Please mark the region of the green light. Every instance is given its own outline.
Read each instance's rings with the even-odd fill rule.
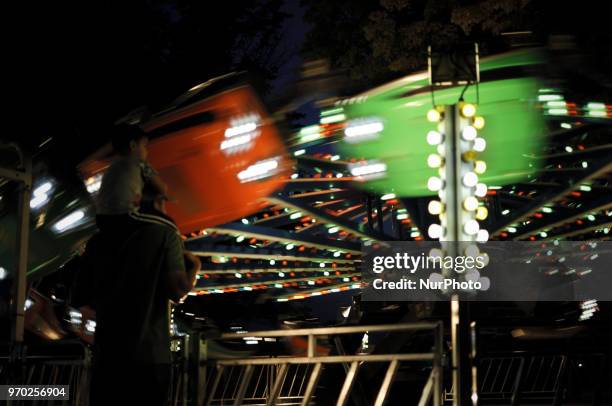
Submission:
[[[587,219],[590,221],[595,221],[595,216],[591,214],[587,216]]]
[[[592,110],[604,110],[606,109],[606,105],[603,103],[593,102],[591,102],[587,104],[587,109]]]
[[[302,213],[300,212],[297,212],[293,213],[288,217],[293,220],[296,219],[300,219],[298,218],[302,217]]]
[[[320,126],[318,125],[311,125],[302,128],[299,133],[301,135],[318,134],[320,130]]]
[[[317,140],[321,138],[320,134],[316,133],[317,134],[312,134],[304,135],[300,137],[300,141],[301,143],[305,143]]]
[[[343,108],[341,107],[337,108],[336,108],[325,110],[322,111],[321,114],[322,117],[339,114],[343,112]]]
[[[332,227],[328,229],[328,233],[332,234],[337,232],[339,231],[339,227],[335,226],[333,227]]]
[[[507,230],[510,233],[516,233],[517,229],[514,227],[508,227]]]
[[[316,140],[320,138],[321,138],[320,131],[320,126],[318,125],[313,125],[302,128],[299,133],[301,142],[308,142]]]
[[[570,129],[572,128],[571,124],[567,123],[561,123],[560,126],[565,129]]]
[[[581,184],[579,188],[581,191],[590,192],[592,189],[590,185],[583,184],[582,186]]]
[[[550,108],[551,107],[566,107],[566,102],[564,101],[550,101],[546,103],[546,106]]]
[[[548,110],[548,114],[553,115],[566,115],[568,114],[568,110],[567,109],[555,108],[554,109],[550,109]]]
[[[547,213],[551,213],[553,212],[552,208],[548,207],[543,207],[542,210],[542,212]]]
[[[305,149],[301,149],[299,150],[294,152],[294,156],[300,156],[305,154],[306,152],[306,150]]]
[[[607,115],[607,114],[605,110],[589,110],[588,113],[589,116],[596,117],[606,117]]]
[[[563,100],[563,97],[561,95],[555,94],[546,94],[544,95],[539,95],[538,97],[538,101],[543,102],[547,102],[554,101]]]
[[[343,114],[336,114],[330,116],[321,118],[320,123],[323,124],[329,124],[344,121],[346,120],[346,116]]]
[[[396,197],[397,196],[393,193],[387,193],[389,194],[384,194],[381,198],[381,200],[386,200],[395,199]]]
[[[241,235],[236,238],[236,242],[238,242],[238,243],[243,241],[245,238],[245,237]]]
[[[398,214],[396,217],[397,220],[401,220],[408,219],[409,215],[406,213],[401,213],[403,214]]]

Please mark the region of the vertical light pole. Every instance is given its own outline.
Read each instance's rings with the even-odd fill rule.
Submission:
[[[478,221],[486,218],[487,210],[477,199],[486,196],[487,188],[477,177],[486,170],[486,163],[478,158],[478,153],[484,151],[486,143],[478,134],[478,130],[484,128],[484,118],[476,116],[476,106],[462,101],[460,103],[432,109],[428,114],[428,120],[438,126],[427,134],[427,142],[436,148],[436,152],[429,155],[427,160],[428,166],[438,171],[437,175],[431,177],[428,181],[428,189],[438,193],[439,200],[429,201],[428,209],[431,214],[439,216],[440,223],[431,224],[428,231],[429,237],[440,240],[444,254],[453,257],[460,255],[478,256],[478,248],[473,242],[484,242],[488,240],[488,232],[480,227]],[[451,320],[453,397],[455,405],[476,404],[478,398],[475,386],[470,380],[475,379],[469,360],[474,356],[470,342],[470,322],[468,302],[460,302],[459,294],[453,293],[451,297]],[[456,273],[453,269],[442,269],[445,278],[464,279],[464,275]]]

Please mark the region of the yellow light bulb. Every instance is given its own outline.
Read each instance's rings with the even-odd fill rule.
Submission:
[[[462,154],[462,158],[464,162],[469,162],[474,161],[477,157],[478,156],[477,152],[473,150],[468,150],[470,151],[467,151]]]
[[[428,212],[433,215],[438,215],[442,213],[443,211],[443,205],[440,201],[436,200],[433,200],[429,202],[428,207]]]
[[[486,171],[487,167],[486,163],[484,161],[478,160],[474,162],[474,172],[476,172],[478,174],[482,174]]]
[[[470,103],[464,103],[461,107],[460,112],[461,110],[461,115],[466,118],[470,118],[474,116],[476,112],[476,106]]]
[[[488,215],[488,210],[487,208],[483,206],[479,206],[476,211],[476,219],[481,220],[481,221],[486,219]]]
[[[463,206],[466,211],[472,211],[477,210],[479,202],[478,201],[474,196],[469,196],[463,201]]]
[[[427,116],[428,121],[433,122],[438,122],[441,120],[442,116],[442,114],[435,108],[428,111]]]
[[[477,116],[473,118],[472,126],[478,130],[481,130],[485,125],[485,119],[481,116]]]

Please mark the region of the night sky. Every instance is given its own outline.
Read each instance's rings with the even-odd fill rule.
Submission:
[[[165,3],[135,1],[131,2],[100,2],[70,3],[57,2],[23,3],[11,6],[5,15],[10,35],[6,36],[8,72],[4,77],[12,91],[8,99],[11,109],[8,120],[19,130],[5,133],[2,137],[20,141],[33,149],[52,136],[56,151],[61,151],[66,165],[73,166],[107,140],[107,135],[114,121],[129,111],[148,104],[154,111],[196,84],[232,70],[227,52],[231,48],[224,41],[237,26],[235,10],[218,10],[201,5],[201,21],[192,22],[193,16]],[[279,49],[286,50],[286,62],[282,65],[266,99],[282,98],[284,90],[298,78],[301,61],[299,51],[307,28],[302,19],[303,12],[297,0],[286,0],[282,10],[292,15],[284,22]],[[198,28],[199,38],[183,33],[190,24]]]

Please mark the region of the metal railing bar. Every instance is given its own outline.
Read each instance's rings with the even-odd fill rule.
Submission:
[[[206,405],[211,406],[212,404],[213,399],[218,386],[221,380],[225,367],[224,365],[217,365],[217,373],[215,377],[211,388],[208,397]]]
[[[261,368],[259,368],[259,372],[253,393],[253,397],[257,397],[258,393],[258,391],[262,376],[264,372],[265,366],[261,366]],[[265,390],[268,388],[264,388],[264,392],[265,394]]]
[[[533,380],[533,384],[531,389],[531,393],[532,392],[536,391],[536,387],[538,382],[539,377],[545,361],[545,357],[539,357],[541,361],[538,368],[537,367],[537,372]]]
[[[322,367],[322,363],[315,363],[310,375],[306,389],[304,393],[303,399],[300,406],[309,406],[310,400],[314,393],[321,373]]]
[[[241,375],[240,382],[237,392],[235,397],[234,406],[240,406],[243,400],[251,378],[253,370],[253,365],[246,365],[245,369],[244,374]]]
[[[432,392],[434,381],[434,373],[433,370],[429,377],[424,388],[418,404],[418,406],[426,406],[432,394]]]
[[[302,390],[304,386],[305,380],[306,382],[306,377],[308,376],[308,372],[310,368],[309,365],[305,365],[304,372],[301,376],[302,378],[300,383],[300,387],[298,389],[298,395],[302,393],[303,393]]]
[[[353,361],[346,376],[344,383],[342,387],[337,401],[336,406],[343,406],[345,405],[354,382],[356,377],[358,368],[360,364],[358,361]]]
[[[381,385],[376,399],[374,405],[377,406],[383,406],[387,397],[396,374],[399,364],[400,363],[396,360],[391,361],[387,370],[385,376]],[[433,370],[428,381],[433,379]],[[431,384],[433,386],[433,380]]]
[[[232,382],[232,377],[234,373],[234,371],[238,368],[232,367],[231,367],[228,374],[227,381],[228,384]],[[230,385],[225,385],[225,386],[221,395],[221,398],[224,399],[229,386]],[[237,385],[233,385],[234,391],[231,396],[233,397],[231,398],[235,398],[236,393],[237,389]],[[239,370],[237,381],[238,379],[239,382],[242,371],[242,369]]]
[[[389,325],[355,326],[328,327],[307,329],[281,330],[260,331],[241,333],[223,333],[220,338],[223,340],[248,337],[283,337],[316,335],[328,335],[347,334],[367,332],[386,332],[409,331],[432,330],[437,327],[438,323],[405,323],[401,324]]]
[[[275,379],[274,384],[266,402],[266,406],[272,406],[276,404],[276,401],[280,393],[287,373],[288,365],[286,364],[282,364],[278,371]]]
[[[310,358],[302,357],[271,357],[247,359],[229,360],[220,360],[216,363],[226,366],[249,365],[295,364],[335,363],[367,361],[368,362],[389,362],[393,360],[404,361],[430,361],[434,359],[434,353],[416,353],[412,354],[366,354],[356,355],[334,356],[326,356]]]
[[[493,364],[493,360],[488,358],[486,359],[482,359],[482,364],[487,363],[487,368],[485,373],[484,376],[481,387],[481,393],[484,393],[491,392],[486,390],[486,386],[491,369]],[[481,366],[484,367],[484,365]]]
[[[295,366],[296,368],[295,372],[293,375],[292,381],[290,387],[289,386],[288,396],[291,396],[291,394],[295,385],[295,381],[298,375],[300,368],[301,364],[300,366],[299,364]],[[307,369],[309,365],[305,365],[305,369]]]
[[[491,392],[494,392],[495,390],[495,385],[497,381],[497,379],[499,375],[503,365],[503,358],[498,364],[496,367],[496,371],[495,376],[492,381],[491,386]]]

